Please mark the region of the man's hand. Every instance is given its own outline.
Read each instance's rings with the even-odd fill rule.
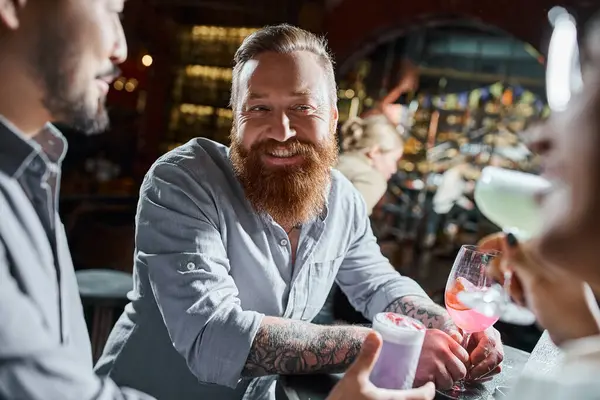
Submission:
[[[370,382],[369,377],[377,359],[383,342],[377,333],[373,332],[366,337],[357,359],[347,371],[342,379],[334,388],[326,400],[430,400],[434,398],[435,394],[435,386],[431,382],[417,389],[407,390],[390,390],[377,388]]]
[[[516,238],[501,234],[496,234],[483,239],[480,244],[480,248],[498,250],[502,251],[501,256],[495,259],[488,273],[502,284],[504,272],[512,269],[513,275],[511,281],[510,294],[514,301],[529,308],[536,316],[539,324],[548,331],[553,341],[558,345],[566,341],[596,335],[600,332],[585,295],[584,282],[563,270],[542,261],[535,242],[518,243]]]
[[[491,327],[485,331],[472,334],[466,350],[469,355],[466,365],[468,371],[465,378],[468,380],[484,381],[501,372],[501,365],[504,356],[503,347],[499,333],[495,328]],[[462,343],[462,334],[458,327],[450,320],[445,323],[441,330],[451,337],[458,343]]]
[[[467,371],[467,365],[469,361],[469,355],[465,349],[453,338],[441,330],[437,329],[428,329],[426,333],[418,365],[414,385],[418,386],[430,381],[435,383],[438,388],[443,390],[451,388],[456,381],[465,378]]]
[[[495,328],[491,327],[485,331],[478,333],[474,333],[471,337],[468,348],[470,354],[469,361],[469,371],[466,378],[469,380],[474,380],[481,381],[486,380],[501,372],[501,363],[504,357],[503,347],[499,333]]]

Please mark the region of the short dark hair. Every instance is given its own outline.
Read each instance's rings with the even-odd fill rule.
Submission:
[[[246,38],[236,52],[234,59],[234,65],[232,79],[232,87],[230,101],[230,105],[235,111],[237,107],[237,100],[239,88],[239,79],[240,73],[246,63],[250,60],[254,59],[259,55],[266,52],[273,52],[283,54],[287,54],[298,51],[305,51],[310,52],[318,56],[322,63],[324,69],[329,81],[331,101],[334,105],[337,101],[337,90],[333,66],[333,59],[328,49],[326,40],[325,39],[303,29],[286,24],[267,26],[255,32]]]

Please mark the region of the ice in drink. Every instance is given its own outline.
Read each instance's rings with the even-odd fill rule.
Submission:
[[[424,325],[412,318],[393,313],[380,313],[375,316],[373,323],[373,329],[381,335],[383,340],[383,346],[378,359],[370,376],[371,382],[377,387],[389,389],[408,389],[412,387],[426,331]]]
[[[492,326],[500,318],[497,316],[490,317],[466,306],[458,300],[458,294],[462,292],[468,292],[485,291],[489,288],[479,288],[463,277],[458,277],[450,289],[446,290],[445,297],[446,308],[450,316],[455,324],[464,331],[470,333],[482,332]]]

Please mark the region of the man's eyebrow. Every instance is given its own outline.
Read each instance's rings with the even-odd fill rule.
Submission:
[[[259,99],[263,99],[268,97],[268,95],[263,93],[255,92],[250,91],[249,93],[248,91],[247,99],[250,100]]]
[[[303,97],[310,96],[312,93],[310,89],[300,89],[302,90],[297,90],[292,92],[291,95],[294,97]]]
[[[269,95],[264,93],[258,92],[249,91],[247,95],[247,100],[249,100],[264,99],[269,97]],[[290,97],[306,97],[311,95],[312,91],[308,89],[302,89],[300,90],[295,90],[291,92],[290,93]]]

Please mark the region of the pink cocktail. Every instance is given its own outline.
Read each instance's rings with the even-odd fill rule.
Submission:
[[[483,292],[488,288],[479,288],[474,285],[463,277],[458,277],[453,286],[446,291],[445,300],[447,310],[454,323],[465,332],[474,333],[484,331],[498,321],[498,316],[489,317],[465,306],[459,301],[457,297],[460,292]]]
[[[445,300],[446,308],[453,321],[463,332],[463,336],[461,346],[467,350],[471,334],[484,331],[490,327],[497,321],[498,317],[489,317],[463,304],[459,299],[459,293],[479,293],[487,291],[492,283],[487,277],[486,270],[490,263],[498,254],[497,252],[481,252],[474,246],[465,245],[461,247],[448,278],[445,293]],[[457,382],[450,390],[441,392],[447,397],[455,399],[462,398],[462,393],[468,391],[462,380]]]

